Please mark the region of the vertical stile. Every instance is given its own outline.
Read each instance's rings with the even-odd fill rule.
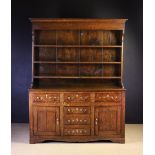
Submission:
[[[35,32],[36,31],[32,30],[32,81],[31,88],[33,86],[34,80],[34,75],[35,77],[34,72],[34,68],[35,70],[34,65],[34,53],[35,49],[34,51],[35,45],[34,47],[35,43]]]
[[[123,28],[122,35],[122,39],[121,46],[122,44],[121,51],[121,84],[124,88],[123,83],[123,71],[124,59],[123,54],[125,53],[123,53],[124,39],[124,34],[125,32]]]
[[[56,58],[55,71],[55,75],[57,75],[57,30],[55,30],[56,32]]]
[[[103,77],[103,30],[102,31],[102,70],[101,74],[102,74],[101,76]]]
[[[79,67],[78,65],[79,69],[79,78],[80,76],[80,63],[81,59],[80,61],[81,55],[81,46],[80,48],[81,44],[81,30],[79,30],[79,58],[78,63],[79,61]]]

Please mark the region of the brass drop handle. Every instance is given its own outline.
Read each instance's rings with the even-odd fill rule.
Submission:
[[[95,119],[95,124],[98,125],[98,118]]]
[[[67,100],[71,100],[71,97],[70,96],[66,97],[69,99]]]
[[[59,125],[59,118],[56,119],[56,124]]]

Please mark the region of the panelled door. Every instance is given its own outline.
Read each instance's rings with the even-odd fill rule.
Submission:
[[[33,117],[34,121],[33,120],[34,130],[34,135],[60,135],[60,114],[59,109],[60,111],[59,107],[48,107],[38,106],[34,106],[33,109],[34,109],[33,113]]]
[[[95,110],[95,115],[94,119],[96,120],[94,120],[95,126],[95,135],[98,136],[115,135],[120,134],[121,130],[121,119],[120,121],[121,115],[121,106],[113,106],[111,107],[105,106],[103,107],[96,107]]]

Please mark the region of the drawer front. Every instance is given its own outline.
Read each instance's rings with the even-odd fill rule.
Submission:
[[[102,92],[104,93],[95,93],[95,102],[120,102],[122,97],[121,98],[121,93],[114,93],[116,92],[112,93],[114,92],[108,92],[110,93],[104,92],[106,93]]]
[[[64,93],[64,102],[71,103],[77,103],[82,102],[86,103],[91,101],[90,93]]]
[[[64,119],[64,124],[67,125],[89,125],[90,123],[90,117],[89,116],[85,116],[75,115],[77,116],[73,115],[75,116],[65,116]]]
[[[36,94],[32,94],[32,102],[35,103],[52,103],[53,104],[60,103],[60,94],[58,93],[34,93]]]
[[[64,114],[90,114],[90,107],[86,107],[82,106],[81,107],[77,106],[73,107],[64,107]]]
[[[73,129],[64,129],[64,135],[69,136],[75,136],[80,135],[78,136],[82,135],[80,136],[89,135],[90,135],[90,128],[77,128]]]

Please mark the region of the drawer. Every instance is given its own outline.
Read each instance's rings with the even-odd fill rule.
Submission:
[[[32,102],[35,103],[53,103],[53,104],[61,102],[60,101],[60,94],[58,93],[36,93],[32,94]]]
[[[81,136],[79,135],[83,136],[86,135],[90,135],[90,128],[76,128],[72,129],[64,129],[64,135],[69,136],[79,136],[77,135]]]
[[[95,93],[95,102],[120,102],[121,100],[121,93],[109,92],[110,93],[104,92],[106,93],[103,92],[101,93]]]
[[[64,93],[64,102],[70,103],[74,103],[79,102],[77,103],[81,102],[85,102],[84,103],[92,101],[91,100],[90,93]]]
[[[70,107],[64,107],[64,114],[90,114],[90,107],[80,106],[82,107],[76,106],[72,107],[74,106]]]
[[[90,123],[90,116],[85,116],[75,115],[77,116],[73,115],[75,116],[65,116],[64,119],[64,124],[67,125],[89,125]]]

